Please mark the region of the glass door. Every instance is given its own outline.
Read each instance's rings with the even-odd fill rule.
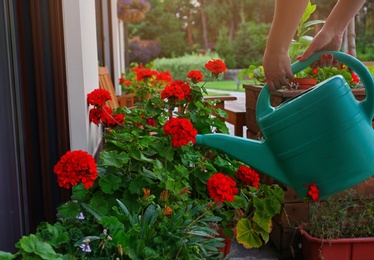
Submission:
[[[21,109],[18,76],[15,30],[14,9],[11,1],[5,0],[0,2],[0,80],[1,84],[0,91],[0,190],[0,250],[13,251],[15,242],[18,241],[21,235],[28,232],[27,228],[28,224],[26,221],[27,212],[24,201],[24,196],[26,192],[24,180],[25,180],[23,163],[22,130]]]

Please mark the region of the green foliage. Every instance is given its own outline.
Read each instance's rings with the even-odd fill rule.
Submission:
[[[254,80],[254,84],[263,85],[265,84],[265,77],[264,70],[263,66],[257,66],[252,64],[246,69],[244,69],[239,72],[238,77],[239,79],[243,79],[246,77],[247,77]]]
[[[313,37],[309,36],[308,33],[309,31],[313,30],[315,25],[324,23],[326,21],[320,20],[309,20],[310,16],[314,13],[317,7],[314,3],[314,5],[309,1],[305,11],[304,12],[297,29],[296,36],[296,38],[292,40],[289,50],[289,54],[292,62],[295,62],[297,57],[301,55],[309,46],[313,39]]]
[[[254,199],[249,200],[245,208],[247,209],[244,213],[239,216],[240,219],[237,224],[237,241],[242,244],[247,248],[260,247],[263,243],[267,243],[269,239],[269,234],[272,229],[272,219],[276,214],[280,213],[281,207],[281,202],[283,202],[283,191],[279,186],[275,185],[273,187],[261,184],[259,185],[259,189],[251,188],[242,190],[242,197],[250,197]]]
[[[374,201],[371,195],[366,195],[361,193],[355,189],[349,189],[349,190],[319,202],[314,202],[309,205],[309,221],[307,227],[309,233],[315,237],[323,239],[352,238],[355,237],[374,237]]]
[[[270,28],[269,24],[258,24],[251,22],[247,22],[249,23],[242,24],[235,38],[233,43],[235,59],[237,68],[245,68],[249,66],[249,64],[261,64],[264,51],[265,51],[267,35]]]
[[[176,57],[181,56],[191,51],[186,41],[186,33],[184,29],[184,22],[175,15],[174,10],[167,9],[164,4],[154,0],[155,1],[150,1],[152,7],[149,12],[147,12],[145,19],[140,23],[129,24],[129,32],[130,38],[133,36],[139,36],[143,40],[159,40],[160,42],[163,57]]]
[[[226,27],[222,27],[219,33],[219,36],[217,40],[216,46],[215,48],[219,56],[225,61],[227,68],[231,69],[236,68],[236,62],[234,53],[234,49],[233,45],[230,41],[228,35],[228,30]]]
[[[163,57],[170,58],[174,57],[178,57],[190,52],[191,52],[185,39],[185,33],[183,32],[177,31],[175,32],[168,32],[167,34],[163,34],[159,36],[160,44],[161,42],[162,53]]]
[[[162,58],[154,60],[154,65],[157,70],[162,71],[170,71],[171,75],[172,75],[173,79],[177,79],[186,80],[187,73],[191,70],[200,70],[203,74],[205,81],[211,77],[211,72],[207,70],[203,65],[212,58],[217,59],[221,59],[216,53],[210,52],[203,56],[203,55],[194,54],[181,56],[182,57],[170,58]],[[219,76],[220,79],[223,76]]]

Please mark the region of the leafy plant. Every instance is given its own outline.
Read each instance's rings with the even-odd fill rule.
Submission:
[[[295,62],[297,57],[303,53],[307,48],[309,46],[313,39],[313,37],[306,35],[309,31],[313,30],[315,25],[325,23],[325,21],[321,20],[311,20],[309,21],[310,16],[314,13],[317,7],[314,3],[314,5],[309,1],[298,26],[295,39],[293,39],[290,45],[289,50],[289,54],[292,62]]]

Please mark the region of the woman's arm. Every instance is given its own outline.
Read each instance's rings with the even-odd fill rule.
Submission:
[[[308,3],[308,0],[277,0],[275,4],[275,9],[273,21],[268,37],[266,48],[264,55],[263,62],[267,83],[270,89],[279,88],[287,83],[287,79],[293,79],[293,75],[290,66],[289,47]]]

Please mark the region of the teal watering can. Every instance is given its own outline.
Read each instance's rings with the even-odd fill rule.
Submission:
[[[304,197],[308,191],[305,185],[315,184],[320,191],[319,199],[335,194],[359,183],[372,176],[374,172],[374,132],[372,126],[372,120],[374,113],[374,80],[367,68],[359,61],[352,56],[339,52],[327,52],[334,55],[334,58],[351,68],[358,74],[366,90],[366,99],[360,102],[356,100],[349,86],[342,76],[337,75],[326,80],[303,92],[299,95],[275,107],[270,106],[270,91],[266,84],[261,91],[256,104],[256,116],[257,122],[264,136],[264,140],[254,140],[222,134],[197,135],[196,144],[218,149],[247,164],[262,173],[270,176],[284,184],[295,189],[299,197]],[[315,54],[306,61],[293,63],[292,70],[294,74],[308,67],[320,57],[323,52]]]

